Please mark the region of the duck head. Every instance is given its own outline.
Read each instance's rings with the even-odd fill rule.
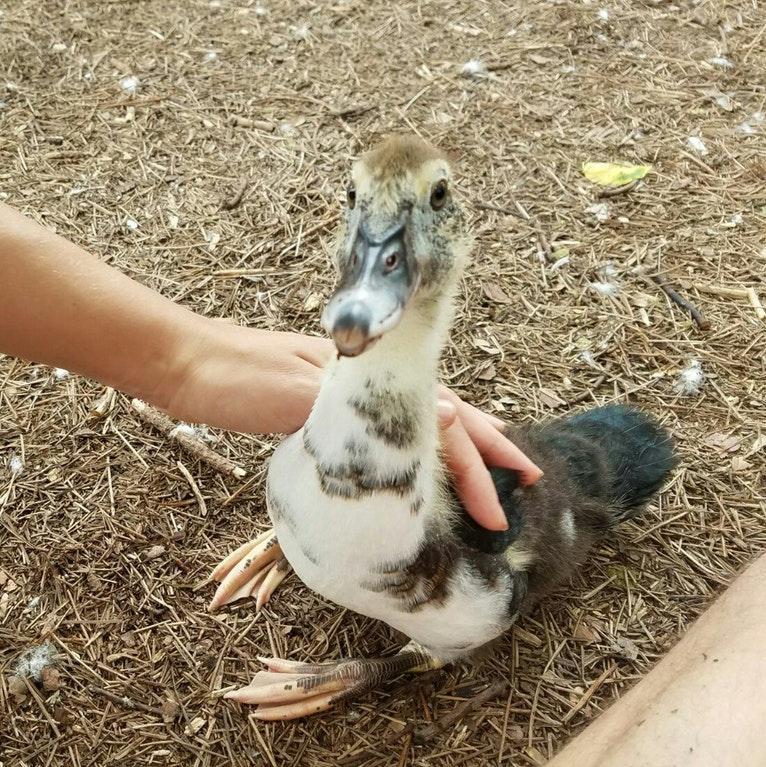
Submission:
[[[470,239],[465,230],[464,215],[454,195],[450,167],[446,154],[416,136],[394,136],[365,154],[355,163],[347,193],[345,220],[336,257],[339,279],[338,285],[323,314],[323,326],[333,339],[342,356],[357,356],[399,325],[406,313],[440,304],[441,299],[450,300],[470,246]]]

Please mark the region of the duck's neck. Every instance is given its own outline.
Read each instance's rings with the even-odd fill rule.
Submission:
[[[392,515],[403,514],[415,535],[434,506],[442,483],[436,412],[439,359],[452,315],[451,300],[446,298],[441,302],[424,302],[409,309],[399,326],[359,357],[339,359],[329,367],[304,433],[304,444],[316,461],[323,491],[328,495],[362,504],[384,503]]]

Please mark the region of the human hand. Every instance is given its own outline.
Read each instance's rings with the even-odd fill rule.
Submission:
[[[495,487],[487,467],[508,468],[521,473],[521,485],[531,486],[542,477],[543,472],[503,434],[506,425],[501,420],[483,412],[463,401],[448,388],[440,386],[438,412],[446,463],[453,479],[458,496],[469,514],[477,523],[490,530],[507,530],[507,521],[499,501]]]

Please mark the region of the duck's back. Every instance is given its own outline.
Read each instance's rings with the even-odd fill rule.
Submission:
[[[521,450],[544,470],[544,477],[533,487],[520,489],[517,473],[506,469],[491,470],[509,525],[508,531],[493,533],[482,529],[464,513],[461,517],[458,534],[465,544],[488,554],[502,554],[513,569],[523,571],[527,579],[527,596],[521,609],[528,609],[581,563],[594,542],[618,523],[635,516],[660,489],[675,463],[670,436],[655,420],[639,410],[621,405],[610,405],[538,426],[508,429],[508,436]]]

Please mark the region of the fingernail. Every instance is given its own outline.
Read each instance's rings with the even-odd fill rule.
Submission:
[[[456,416],[456,410],[454,405],[450,402],[440,398],[437,402],[437,415],[439,423],[444,426],[450,425],[454,420]]]

